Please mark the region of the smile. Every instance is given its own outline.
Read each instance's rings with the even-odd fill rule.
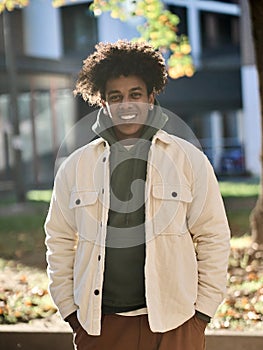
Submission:
[[[122,115],[121,114],[120,119],[127,121],[128,121],[132,120],[136,118],[136,114],[132,114],[130,115]]]

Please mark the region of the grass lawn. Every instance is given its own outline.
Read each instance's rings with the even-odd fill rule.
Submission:
[[[40,255],[44,253],[44,233],[43,226],[49,203],[40,201],[36,202],[28,201],[25,205],[21,206],[22,205],[10,204],[0,205],[0,258],[9,259],[20,260],[28,265],[30,259],[36,258],[31,264],[39,267],[43,266],[44,258],[40,259]]]
[[[15,202],[10,198],[0,201],[0,278],[2,275],[2,282],[0,279],[0,323],[7,323],[26,322],[34,318],[41,318],[55,311],[47,293],[47,278],[45,272],[45,253],[43,225],[52,191],[30,191],[27,195],[27,203],[26,210],[11,210],[14,206],[9,205]],[[258,181],[224,181],[220,182],[220,188],[224,201],[233,237],[231,241],[232,248],[229,264],[228,295],[225,302],[221,306],[209,327],[213,329],[225,328],[230,329],[259,328],[263,329],[262,323],[263,317],[263,273],[261,269],[263,252],[252,246],[249,235],[249,215],[255,204],[259,190]],[[8,287],[6,280],[7,275],[16,282]]]
[[[222,194],[231,230],[233,237],[239,237],[245,234],[249,234],[250,230],[249,223],[249,216],[256,203],[257,198],[259,193],[259,184],[257,180],[243,181],[223,181],[219,182],[221,194]]]
[[[14,217],[10,216],[0,217],[0,248],[1,256],[7,259],[22,259],[23,257],[36,251],[43,251],[44,246],[43,243],[44,236],[43,227],[43,223],[44,219],[42,214],[38,213],[33,215],[25,215],[19,214]]]

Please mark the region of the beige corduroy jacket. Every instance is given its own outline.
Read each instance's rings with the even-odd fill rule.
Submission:
[[[230,232],[218,184],[211,165],[205,155],[193,145],[160,129],[153,138],[148,158],[148,164],[145,188],[145,223],[146,245],[145,278],[147,309],[150,327],[153,332],[166,332],[179,326],[192,316],[196,310],[212,317],[225,296],[230,242]],[[78,318],[84,329],[91,335],[99,335],[101,324],[101,307],[107,222],[110,199],[109,178],[109,162],[110,148],[106,141],[100,138],[76,151],[63,162],[56,176],[52,198],[45,224],[48,268],[51,295],[63,319],[77,310]]]

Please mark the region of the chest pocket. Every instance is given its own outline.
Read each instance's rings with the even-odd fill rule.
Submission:
[[[69,208],[75,211],[75,215],[76,225],[78,230],[79,236],[79,241],[95,241],[99,226],[99,209],[98,192],[85,190],[86,191],[75,191],[71,193],[70,200]]]
[[[192,202],[192,195],[190,190],[187,186],[179,184],[172,185],[168,184],[155,184],[152,188],[152,197],[153,201],[152,212],[153,227],[155,235],[161,234],[178,235],[182,235],[188,231],[187,226],[187,205]]]

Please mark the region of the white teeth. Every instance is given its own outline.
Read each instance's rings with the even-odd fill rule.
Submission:
[[[135,118],[137,116],[134,114],[132,115],[123,115],[119,117],[123,120],[130,120]]]

